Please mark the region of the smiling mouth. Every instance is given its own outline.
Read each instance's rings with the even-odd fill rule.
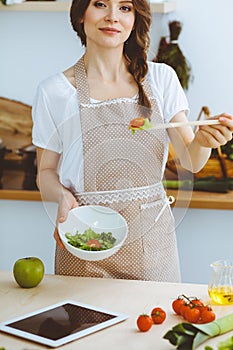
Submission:
[[[116,29],[107,27],[103,28],[100,28],[101,31],[109,33],[114,33],[112,34],[116,33],[120,33],[120,31]]]

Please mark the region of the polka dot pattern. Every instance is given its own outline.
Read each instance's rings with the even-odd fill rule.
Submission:
[[[174,220],[168,205],[156,223],[155,221],[164,205],[166,199],[164,190],[161,184],[162,175],[162,167],[166,135],[163,130],[156,130],[139,131],[133,136],[128,128],[130,120],[142,114],[142,108],[132,99],[123,99],[91,104],[89,100],[88,88],[83,59],[81,59],[76,66],[76,82],[79,95],[84,157],[84,188],[86,193],[91,192],[96,192],[93,202],[85,202],[85,192],[82,197],[82,204],[92,204],[107,205],[121,213],[127,221],[129,229],[128,236],[122,248],[115,254],[109,258],[95,262],[81,260],[73,256],[68,251],[56,246],[55,270],[57,274],[112,278],[150,280],[177,282],[180,278],[176,239],[174,228]],[[135,200],[121,200],[105,203],[100,201],[104,194],[98,199],[98,192],[103,190],[108,198],[110,191],[120,190],[127,193],[129,188],[140,193]],[[162,122],[160,111],[151,91],[149,84],[145,82],[144,88],[151,100],[153,112],[152,117],[152,123]],[[149,192],[156,183],[160,191],[152,195],[140,196],[141,187],[147,187]]]

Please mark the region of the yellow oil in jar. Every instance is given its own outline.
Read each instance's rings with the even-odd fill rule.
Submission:
[[[212,288],[208,290],[208,292],[212,301],[217,304],[226,305],[233,304],[233,287],[231,286],[217,286],[219,287]]]

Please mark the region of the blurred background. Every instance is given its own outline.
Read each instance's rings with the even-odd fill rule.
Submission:
[[[20,136],[13,133],[6,145],[0,143],[0,153],[4,156],[8,153],[8,149],[15,148],[17,160],[14,174],[10,170],[7,178],[12,188],[18,188],[16,177],[24,189],[36,189],[29,179],[35,176],[36,166],[34,162],[35,151],[30,144],[30,118],[31,106],[38,83],[47,77],[61,71],[74,64],[83,53],[83,49],[71,27],[68,12],[26,12],[2,11],[0,7],[0,119],[0,138],[1,136],[1,111],[9,108],[8,100],[17,101],[17,114],[19,110],[26,116],[22,124],[15,123],[12,127],[22,130]],[[148,59],[153,60],[157,54],[159,42],[162,36],[169,38],[168,22],[181,21],[182,29],[179,39],[179,46],[191,66],[192,79],[186,92],[190,105],[190,120],[196,120],[202,106],[208,106],[212,115],[224,112],[233,113],[232,83],[233,73],[232,65],[233,59],[233,50],[231,28],[233,5],[232,0],[210,0],[200,1],[175,0],[176,10],[169,13],[154,13],[151,31],[151,45]],[[46,272],[53,273],[53,263],[54,241],[52,236],[56,212],[56,205],[52,203],[47,204],[35,201],[8,200],[0,200],[0,269],[10,269],[14,261],[23,255],[38,255],[45,261]],[[174,213],[182,218],[177,225],[177,233],[182,269],[182,281],[187,282],[207,283],[209,276],[209,263],[216,259],[229,257],[232,253],[229,243],[232,239],[229,232],[232,225],[232,211],[226,210],[190,209],[186,210],[175,208]],[[14,115],[14,103],[11,103],[10,115]],[[10,254],[8,254],[10,241],[14,245]],[[3,161],[0,155],[0,178]],[[202,246],[201,251],[196,249],[197,243]],[[8,165],[11,168],[10,154]]]

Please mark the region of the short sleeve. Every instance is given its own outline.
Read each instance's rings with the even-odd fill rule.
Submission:
[[[181,85],[177,75],[174,69],[170,66],[164,63],[160,63],[148,61],[148,74],[147,78],[151,86],[153,94],[156,99],[164,120],[164,122],[169,122],[177,113],[184,110],[187,116],[189,113],[189,105],[184,91]]]
[[[47,96],[46,92],[40,84],[37,89],[34,99],[32,107],[32,117],[33,121],[32,136],[32,141],[35,146],[54,151],[54,152],[61,153],[62,151],[62,146],[61,141],[57,127],[54,121],[53,113],[55,113],[54,108],[51,108],[51,102]]]
[[[164,77],[163,101],[163,113],[165,121],[168,122],[179,112],[183,110],[184,110],[187,116],[189,113],[189,105],[186,96],[178,78],[178,77],[174,69],[167,65],[163,65],[166,67]]]

